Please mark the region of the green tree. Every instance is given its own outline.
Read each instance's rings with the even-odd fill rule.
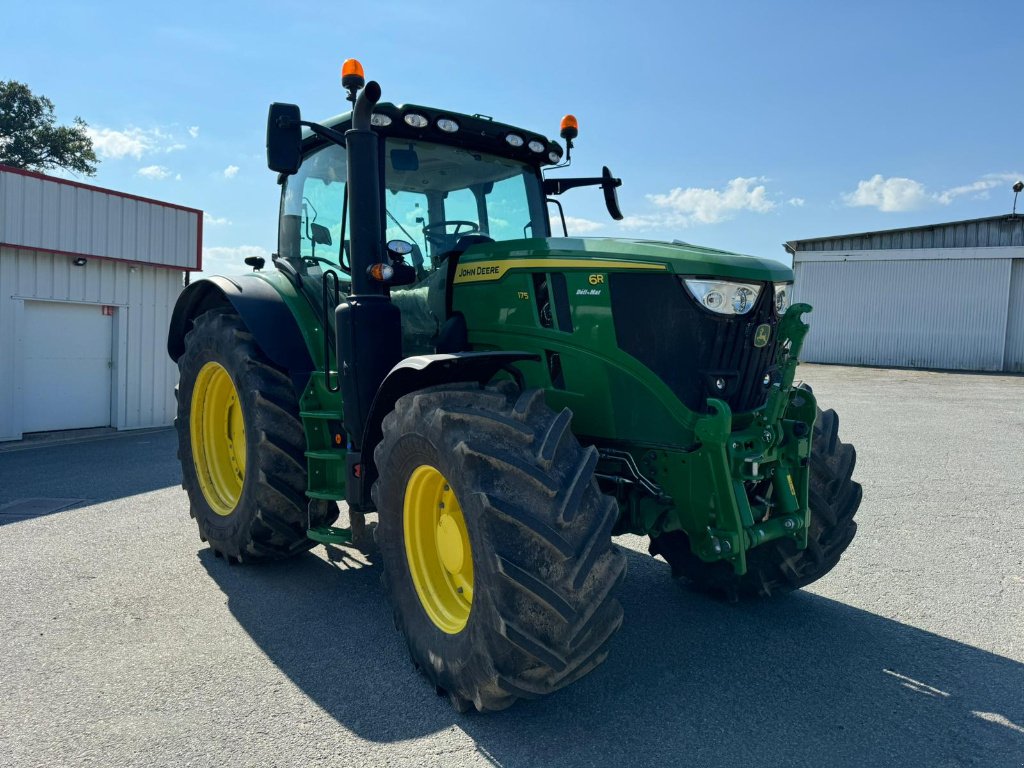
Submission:
[[[44,96],[35,96],[25,84],[12,80],[0,82],[0,163],[17,168],[40,171],[61,168],[90,176],[95,175],[97,160],[91,139],[86,131],[87,125],[80,117],[75,117],[72,126],[56,125],[53,102]]]

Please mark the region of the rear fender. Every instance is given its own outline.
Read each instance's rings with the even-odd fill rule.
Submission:
[[[229,278],[220,276],[208,277],[192,283],[179,296],[172,314],[168,333],[167,350],[172,360],[177,361],[185,351],[185,338],[199,315],[218,306],[231,306],[241,318],[261,349],[274,365],[288,372],[298,395],[302,393],[314,364],[293,313],[277,290],[268,282],[252,274]]]

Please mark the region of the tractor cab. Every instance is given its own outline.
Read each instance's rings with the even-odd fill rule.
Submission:
[[[469,115],[424,106],[374,103],[365,132],[373,134],[373,146],[356,152],[361,168],[351,168],[353,154],[345,137],[353,132],[355,109],[319,124],[302,121],[296,105],[272,104],[267,135],[268,163],[282,183],[277,267],[291,274],[319,313],[329,312],[344,294],[368,292],[387,295],[401,311],[403,356],[464,349],[460,332],[445,334],[445,324],[452,320],[452,285],[460,257],[470,248],[486,253],[488,244],[552,236],[547,204],[556,204],[563,234],[567,233],[560,205],[550,197],[584,184],[603,187],[611,216],[621,218],[614,189],[621,183],[605,168],[602,177],[544,180],[544,169],[566,167],[578,129],[576,118],[567,114],[560,129],[567,150],[555,141],[479,114]],[[366,215],[355,217],[368,233],[366,248],[353,259],[350,212],[361,207]],[[386,254],[371,252],[378,243],[395,244]],[[523,251],[534,250],[537,244],[522,243]],[[369,285],[357,286],[367,276]]]
[[[384,135],[381,155],[385,240],[403,240],[411,244],[410,261],[419,280],[441,267],[450,252],[471,244],[549,235],[539,168],[523,161],[461,146]],[[351,273],[347,219],[348,166],[345,148],[334,143],[310,142],[297,173],[283,178],[278,256],[294,261],[298,267],[331,266]]]
[[[451,316],[450,293],[457,259],[471,246],[550,235],[539,167],[509,152],[502,155],[458,143],[442,143],[451,133],[419,139],[404,135],[384,136],[381,145],[384,242],[405,244],[389,255],[389,266],[408,266],[401,280],[393,275],[386,283],[391,299],[402,312],[403,356],[436,352],[442,329]],[[339,275],[339,294],[350,293],[352,268],[348,213],[348,161],[346,148],[332,142],[316,142],[310,133],[297,173],[283,177],[277,263],[300,278],[304,292],[318,311],[324,309],[323,278],[328,271]],[[380,106],[396,115],[432,113],[426,109]],[[327,123],[344,128],[348,115]],[[464,346],[457,340],[439,346],[449,352],[451,346]],[[443,125],[460,125],[451,116]],[[376,112],[378,123],[387,112]],[[477,124],[486,122],[480,118],[468,118]]]

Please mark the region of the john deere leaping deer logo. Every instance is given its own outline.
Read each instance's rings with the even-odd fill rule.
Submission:
[[[754,337],[754,346],[757,348],[762,348],[768,344],[771,334],[771,327],[767,324],[761,324],[756,329]]]

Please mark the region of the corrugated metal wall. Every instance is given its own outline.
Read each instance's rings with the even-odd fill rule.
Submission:
[[[1024,372],[1024,259],[1015,259],[1012,263],[1012,270],[1009,295],[1009,308],[1006,339],[1004,370],[1015,372]]]
[[[1015,217],[1005,216],[877,232],[794,241],[793,245],[800,251],[886,250],[896,249],[987,247],[1024,246],[1024,216],[1019,215]]]
[[[1014,321],[1024,335],[1024,312],[1017,311],[1014,319],[1009,316],[1010,269],[1015,262],[1008,258],[986,259],[917,259],[906,261],[878,260],[802,260],[798,251],[795,264],[795,299],[812,304],[815,310],[809,317],[811,328],[801,358],[810,362],[998,371],[1003,369],[1008,343],[1008,322]]]
[[[164,268],[92,259],[83,267],[73,266],[71,256],[0,247],[0,439],[17,439],[22,437],[18,414],[21,402],[32,393],[23,391],[19,344],[25,300],[63,301],[114,307],[113,393],[112,426],[123,429],[168,425],[173,421],[175,410],[173,391],[177,378],[177,368],[166,354],[166,334],[175,301],[182,289],[182,272]],[[67,397],[74,397],[74,382],[68,381]]]
[[[194,270],[199,264],[202,213],[196,210],[127,196],[114,192],[85,187],[50,178],[0,169],[0,244],[74,254],[136,261]]]

